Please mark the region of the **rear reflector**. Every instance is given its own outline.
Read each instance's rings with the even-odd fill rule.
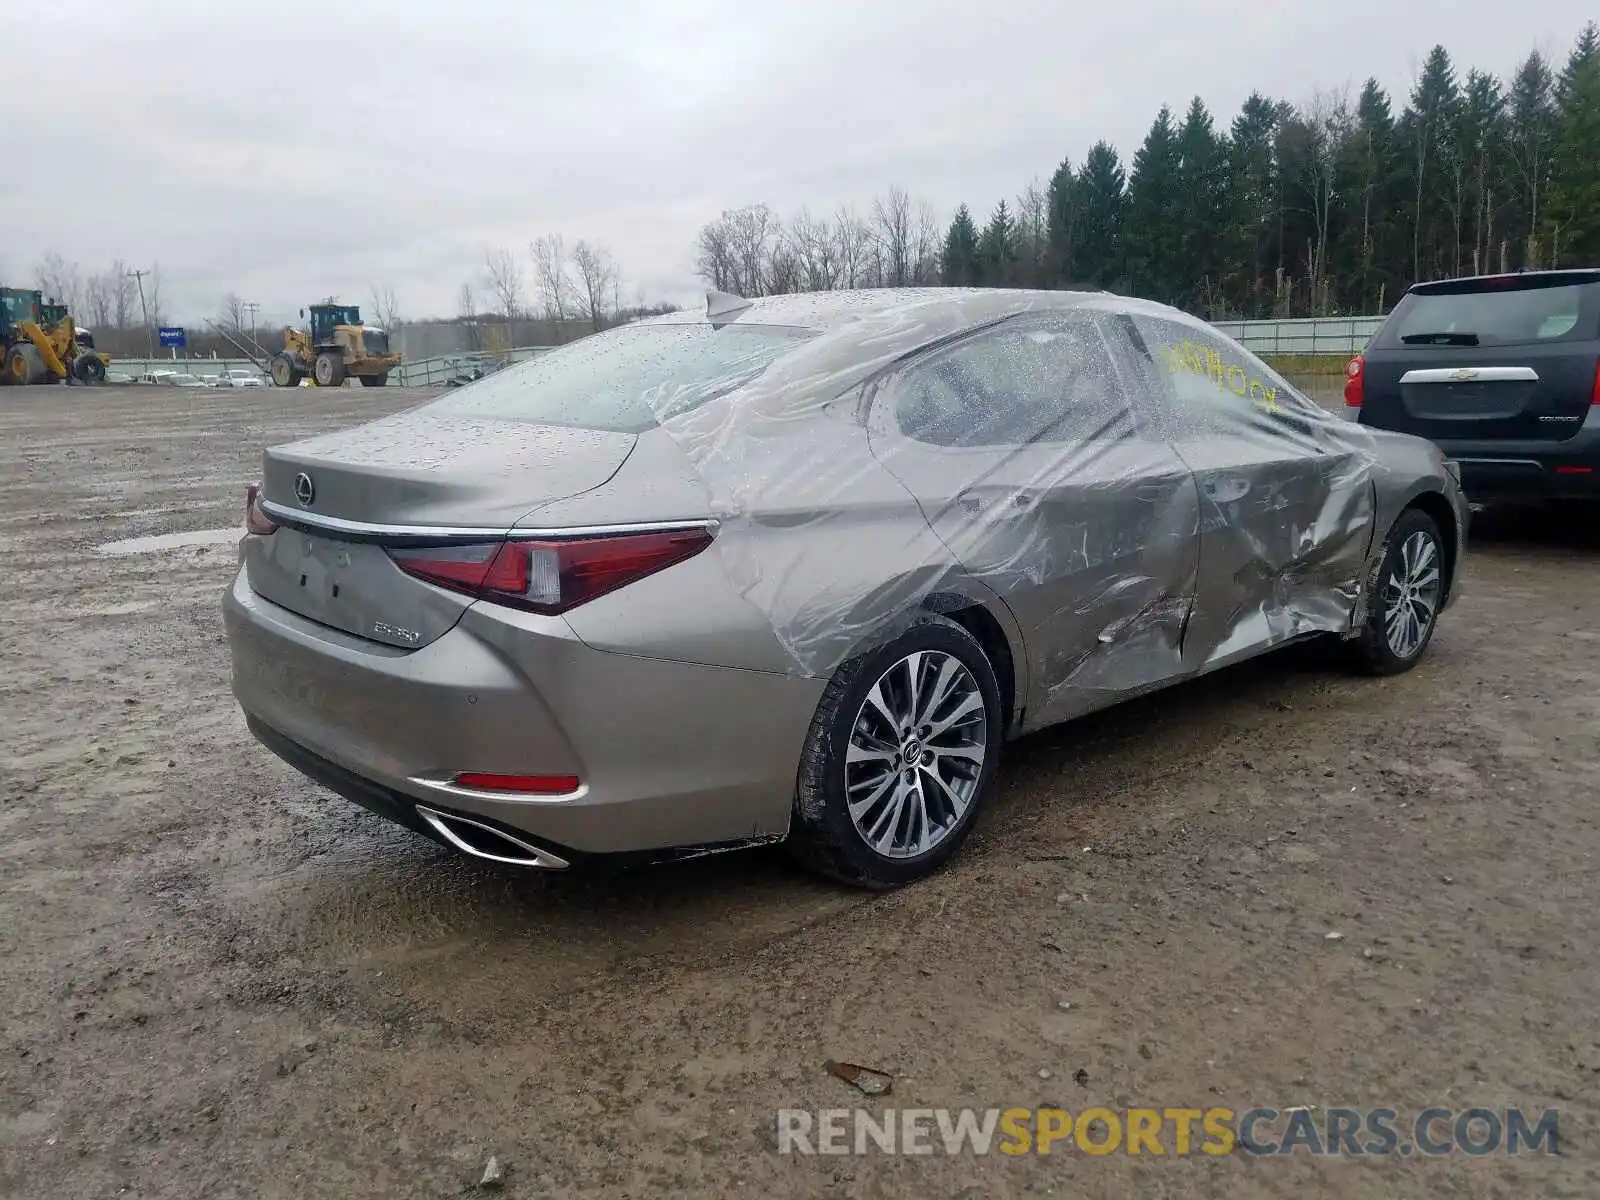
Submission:
[[[1554,472],[1558,475],[1587,475],[1592,474],[1594,469],[1588,466],[1557,466]]]
[[[427,582],[489,601],[551,615],[562,613],[696,555],[710,545],[713,535],[707,527],[558,540],[516,541],[421,548],[393,547],[387,551],[400,570]]]
[[[261,485],[252,483],[246,488],[245,525],[248,534],[264,536],[274,533],[279,526],[266,515],[261,503]]]
[[[1347,367],[1347,378],[1344,388],[1345,404],[1350,407],[1358,408],[1362,405],[1364,397],[1364,357],[1359,355],[1351,359]]]
[[[475,772],[465,772],[456,775],[453,780],[455,786],[470,790],[535,795],[562,795],[577,791],[581,783],[577,776],[563,775],[521,775]]]

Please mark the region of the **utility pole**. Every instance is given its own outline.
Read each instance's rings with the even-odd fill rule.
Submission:
[[[141,303],[141,309],[147,336],[147,344],[150,360],[155,359],[154,346],[154,333],[151,327],[148,309],[142,285],[143,278],[150,273],[148,270],[138,269],[127,272],[127,276],[135,278]]]
[[[250,325],[251,335],[251,343],[258,351],[260,348],[256,336],[256,314],[260,306],[258,302],[243,302],[241,306],[250,312],[251,326]]]

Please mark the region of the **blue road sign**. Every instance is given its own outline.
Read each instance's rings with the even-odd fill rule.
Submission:
[[[159,327],[159,334],[160,346],[164,348],[186,348],[186,330],[182,327]]]

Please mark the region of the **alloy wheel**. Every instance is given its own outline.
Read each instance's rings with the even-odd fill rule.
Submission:
[[[1399,658],[1408,659],[1417,654],[1424,643],[1435,619],[1442,585],[1439,550],[1434,538],[1427,531],[1417,530],[1404,541],[1384,587],[1385,633],[1390,650]]]
[[[875,852],[889,858],[912,858],[931,851],[956,829],[975,797],[987,755],[988,716],[982,691],[972,672],[958,657],[939,651],[926,650],[909,653],[886,669],[867,692],[852,726],[844,769],[848,811],[858,833]]]

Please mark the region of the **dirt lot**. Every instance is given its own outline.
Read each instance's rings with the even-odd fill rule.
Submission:
[[[0,393],[0,718],[0,1194],[9,1197],[453,1196],[473,1193],[490,1154],[507,1166],[503,1195],[1007,1196],[1597,1196],[1600,951],[1591,932],[1600,898],[1600,531],[1565,520],[1487,514],[1477,525],[1468,589],[1418,671],[1390,682],[1350,678],[1318,654],[1294,651],[1017,744],[1004,768],[997,802],[952,870],[885,898],[838,890],[759,853],[598,880],[510,875],[459,859],[312,787],[251,742],[230,698],[218,598],[233,566],[232,530],[262,445],[398,407],[402,393],[204,393],[35,389]],[[809,1158],[775,1152],[775,1109],[848,1107],[1118,1106],[1559,1108],[1562,1154],[1433,1160],[1037,1155]],[[822,1067],[832,1057],[893,1072],[893,1097],[868,1102]],[[174,548],[103,547],[129,538],[222,530]]]

